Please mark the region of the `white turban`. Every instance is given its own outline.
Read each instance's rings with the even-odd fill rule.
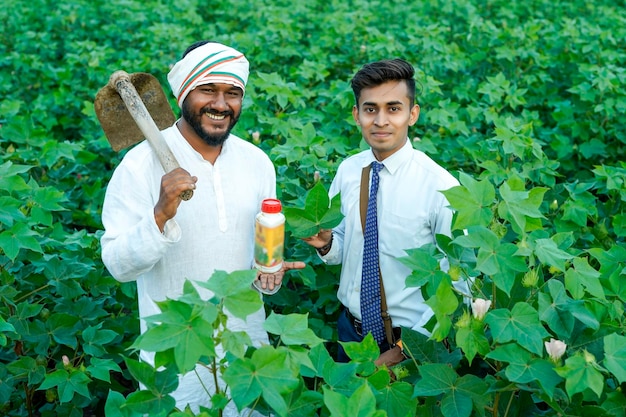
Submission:
[[[182,108],[182,104],[187,95],[197,86],[212,83],[221,83],[233,85],[240,88],[245,92],[245,87],[249,74],[249,62],[242,53],[234,49],[218,43],[207,43],[190,51],[185,57],[176,63],[169,73],[167,78],[171,88],[177,100],[178,105]]]

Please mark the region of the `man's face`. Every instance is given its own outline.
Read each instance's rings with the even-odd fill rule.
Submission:
[[[188,94],[183,103],[182,110],[182,116],[200,138],[207,144],[211,146],[220,146],[228,137],[230,132],[237,122],[241,113],[243,94],[242,90],[229,84],[208,84],[198,86]]]
[[[364,88],[361,92],[358,105],[353,107],[353,116],[356,122],[361,128],[363,138],[371,147],[376,157],[380,162],[397,151],[405,144],[408,134],[408,128],[416,122],[419,116],[419,106],[410,102],[407,85],[404,81],[389,81],[378,86],[370,88]]]

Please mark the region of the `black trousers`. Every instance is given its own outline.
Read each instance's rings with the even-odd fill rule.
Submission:
[[[338,319],[337,325],[338,335],[338,340],[344,342],[359,342],[363,340],[364,336],[362,332],[361,322],[352,315],[347,308],[344,307],[343,310]],[[337,362],[349,362],[350,360],[340,343],[338,346]],[[379,344],[380,352],[382,353],[392,348],[386,340]],[[393,328],[394,334],[396,340],[400,339],[401,328]]]

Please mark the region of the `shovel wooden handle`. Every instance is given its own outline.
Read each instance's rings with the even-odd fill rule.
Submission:
[[[166,173],[170,172],[180,166],[178,162],[168,146],[163,136],[136,90],[131,81],[129,74],[124,71],[116,71],[110,76],[109,85],[115,89],[119,94],[133,119],[152,147]],[[179,196],[183,200],[189,200],[193,194],[193,190],[186,190]]]

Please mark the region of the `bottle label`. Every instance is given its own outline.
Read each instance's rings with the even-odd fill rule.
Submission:
[[[276,272],[282,268],[284,245],[284,224],[274,227],[266,227],[258,222],[256,223],[255,244],[255,261],[257,268],[263,272]]]

